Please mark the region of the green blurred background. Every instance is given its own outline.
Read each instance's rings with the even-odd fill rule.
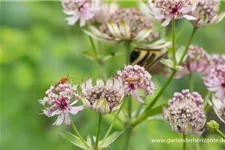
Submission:
[[[39,99],[44,97],[46,89],[48,89],[51,83],[55,83],[61,78],[68,75],[78,80],[91,76],[95,78],[102,74],[102,68],[82,55],[82,51],[91,51],[91,46],[86,35],[80,29],[78,25],[72,26],[67,25],[65,19],[66,16],[63,14],[60,2],[0,2],[1,10],[1,35],[0,54],[1,76],[0,84],[1,88],[1,150],[66,150],[79,149],[61,137],[58,133],[71,129],[65,125],[57,127],[51,125],[56,118],[48,118],[44,115],[40,115],[41,110],[41,106],[38,102]],[[152,143],[151,138],[182,138],[182,135],[171,131],[166,123],[162,120],[149,120],[134,129],[129,147],[130,150],[137,150],[180,149],[183,144],[179,143],[168,144],[166,143]],[[225,53],[225,21],[222,21],[220,24],[199,30],[194,39],[193,43],[205,48],[210,53]],[[73,117],[73,120],[84,137],[88,135],[95,135],[97,126],[97,114],[86,110]],[[175,91],[180,91],[184,88],[188,88],[187,77],[179,80],[175,80],[166,91],[158,104],[166,103]],[[123,68],[125,60],[124,54],[110,60],[106,65],[107,74],[111,75],[115,73],[117,69]],[[124,52],[124,45],[112,46],[103,43],[104,55],[113,52]],[[225,149],[224,145],[216,143],[200,143],[201,149],[208,150],[220,150]],[[195,90],[205,95],[207,91],[203,85],[200,77],[195,74]],[[191,31],[191,26],[189,23],[189,27],[178,40],[179,45],[186,44]],[[111,114],[104,117],[102,133],[106,131],[112,118]],[[154,76],[153,79],[157,84],[159,89],[166,79],[162,76]],[[122,138],[119,138],[116,142],[112,144],[109,150],[121,149]],[[211,133],[206,132],[203,138],[220,138],[212,133]],[[135,3],[129,2],[122,2],[123,7],[135,6]],[[181,30],[184,25],[187,21],[178,22],[177,30]],[[208,120],[213,119],[218,120],[211,109]],[[196,149],[197,144],[188,144],[190,149]],[[121,125],[117,124],[114,130],[121,130]],[[135,100],[134,104],[136,108],[138,104]],[[151,101],[151,97],[148,97],[147,102]]]

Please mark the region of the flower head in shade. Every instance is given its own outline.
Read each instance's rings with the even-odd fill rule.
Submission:
[[[86,23],[87,21],[91,19],[94,15],[95,10],[97,10],[97,0],[92,0],[94,1],[88,0],[62,0],[62,4],[65,14],[71,16],[65,19],[67,20],[69,25],[73,25],[74,24],[79,20],[80,20],[80,26],[83,27]]]
[[[184,90],[180,93],[175,93],[173,98],[169,100],[168,104],[168,108],[163,107],[163,115],[164,119],[168,124],[169,122],[170,127],[173,131],[185,133],[183,134],[194,134],[199,135],[202,133],[198,131],[201,130],[204,126],[206,121],[206,117],[204,111],[203,104],[203,100],[201,96],[196,92],[190,93],[189,90]]]
[[[94,87],[92,84],[92,79],[90,78],[84,83],[81,84],[81,85],[83,96],[82,100],[83,100],[85,106],[94,111],[101,114],[106,114],[117,111],[120,107],[121,106],[124,95],[123,87],[120,83],[117,78],[113,77],[109,79],[108,79],[105,85],[104,81],[101,79],[97,79],[96,84]]]
[[[127,41],[133,41],[137,42],[144,41],[151,41],[159,36],[159,34],[154,31],[153,24],[150,19],[147,18],[147,17],[137,10],[133,8],[128,8],[126,9],[119,9],[114,13],[111,16],[108,22],[103,24],[98,28],[97,28],[93,26],[89,26],[89,29],[84,31],[87,33],[87,34],[99,40],[109,43],[117,43]]]
[[[192,1],[190,0],[149,0],[149,8],[151,15],[152,15],[158,20],[164,20],[164,23],[163,21],[162,26],[167,26],[173,18],[174,19],[180,19],[185,18],[189,20],[195,20],[196,18],[187,14],[191,11],[192,7]]]
[[[215,24],[219,23],[225,16],[225,12],[219,13],[220,5],[220,0],[196,0],[192,8],[190,15],[194,16],[196,19],[197,20],[192,20],[192,22],[195,27],[204,27]]]
[[[94,16],[91,20],[92,25],[94,23],[100,24],[107,23],[109,21],[110,17],[118,8],[118,4],[116,3],[109,3],[111,4],[104,2],[103,2],[99,4],[99,9],[96,11],[95,12]]]
[[[123,84],[125,92],[130,95],[134,96],[140,103],[144,103],[144,102],[141,98],[141,97],[153,94],[153,93],[155,90],[155,85],[152,81],[152,78],[148,71],[145,70],[145,68],[138,65],[127,65],[129,66],[125,66],[124,70],[120,71],[120,69],[117,73],[119,77],[118,77],[121,83]],[[139,92],[144,92],[144,94],[140,94]]]
[[[225,99],[219,100],[221,99],[219,99],[214,96],[213,95],[212,101],[214,109],[215,112],[220,119],[221,121],[225,123]]]
[[[80,111],[84,109],[84,106],[73,106],[79,101],[77,100],[81,98],[80,97],[76,92],[76,86],[73,87],[69,84],[60,84],[56,86],[51,86],[49,90],[46,91],[47,96],[43,98],[43,99],[39,101],[45,108],[43,111],[43,114],[47,115],[45,116],[51,117],[57,115],[58,115],[58,119],[52,124],[55,125],[61,125],[64,121],[66,125],[70,125],[71,120],[70,118],[70,114],[76,114]]]
[[[204,83],[209,91],[214,92],[215,92],[215,96],[220,99],[223,100],[225,99],[225,65],[223,64],[218,64],[220,65],[215,65],[204,77]]]
[[[220,55],[216,54],[213,54],[211,57],[212,63],[213,61],[213,66],[220,65],[225,65],[225,54]]]
[[[211,64],[211,60],[209,55],[208,54],[203,48],[196,46],[191,45],[188,50],[186,59],[182,65],[181,64],[182,68],[180,69],[179,69],[176,75],[176,78],[180,78],[184,76],[185,75],[192,73],[190,72],[195,72],[199,73],[203,75],[208,72]]]

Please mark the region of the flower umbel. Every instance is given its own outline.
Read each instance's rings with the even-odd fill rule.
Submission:
[[[189,90],[184,90],[180,93],[175,93],[173,98],[169,100],[168,104],[168,108],[163,107],[163,115],[164,119],[168,124],[169,122],[170,127],[173,131],[185,133],[183,134],[194,134],[199,135],[203,132],[198,132],[204,127],[206,120],[206,118],[203,107],[203,100],[201,96],[196,92],[190,93]]]
[[[196,0],[193,6],[192,10],[190,14],[191,15],[197,18],[195,19],[197,20],[192,20],[193,25],[196,27],[205,27],[211,25],[216,24],[223,20],[223,19],[225,16],[225,12],[223,12],[219,14],[220,4],[220,0]]]
[[[94,87],[92,84],[92,79],[90,78],[84,83],[81,84],[82,92],[84,97],[82,99],[85,105],[85,106],[94,111],[101,114],[106,114],[117,111],[120,107],[121,106],[124,95],[123,87],[118,80],[114,77],[111,78],[106,81],[106,85],[102,79],[97,79],[96,84]]]
[[[154,0],[149,0],[149,6],[150,12],[156,19],[161,20],[165,20],[162,24],[162,26],[167,26],[173,18],[174,19],[180,19],[185,18],[189,20],[195,20],[196,18],[187,14],[191,11],[192,5],[192,1],[190,0]]]
[[[66,125],[70,125],[71,121],[70,116],[70,114],[76,114],[80,111],[84,109],[84,106],[72,106],[74,105],[79,101],[77,100],[81,98],[80,97],[76,92],[76,86],[72,87],[71,85],[66,83],[67,84],[60,84],[56,86],[51,86],[49,90],[46,91],[47,96],[43,98],[40,102],[45,108],[42,113],[49,117],[51,117],[57,115],[58,115],[58,119],[52,124],[55,125],[61,125],[63,122],[64,121]]]
[[[104,2],[103,2],[99,4],[99,9],[96,11],[95,12],[94,16],[91,21],[92,24],[95,23],[101,24],[106,23],[109,21],[110,17],[118,8],[118,7],[117,3],[109,3],[111,4]]]
[[[153,29],[153,25],[150,19],[147,18],[147,17],[137,10],[133,8],[128,8],[130,9],[119,9],[112,15],[107,23],[101,25],[98,29],[92,26],[89,26],[89,31],[86,31],[86,33],[95,38],[99,40],[101,40],[108,43],[117,43],[125,41],[133,41],[137,42],[144,41],[152,41],[154,38],[159,36],[158,33],[154,32]]]
[[[152,78],[148,71],[145,70],[145,68],[138,65],[133,65],[135,66],[129,65],[127,66],[125,66],[124,70],[120,71],[120,69],[117,73],[119,77],[118,77],[121,83],[123,84],[125,92],[135,97],[140,103],[144,103],[144,102],[141,98],[141,97],[149,95],[152,95],[155,90],[155,85],[152,81]],[[144,94],[140,94],[139,91],[144,92]]]
[[[204,83],[208,89],[208,90],[212,92],[216,92],[215,95],[215,96],[221,100],[224,100],[225,98],[225,65],[223,64],[221,65],[215,65],[204,77]]]
[[[201,74],[202,75],[206,74],[209,70],[211,64],[211,60],[209,55],[208,54],[203,48],[196,46],[191,45],[188,50],[187,56],[185,61],[184,62],[181,66],[182,66],[182,68],[178,70],[177,75],[176,73],[176,78],[180,78],[184,76],[185,75],[190,74],[192,72],[196,72]]]
[[[94,15],[94,11],[96,8],[94,9],[91,1],[87,0],[62,0],[62,4],[65,14],[69,15],[71,16],[65,19],[67,20],[69,25],[73,25],[74,24],[79,20],[80,20],[80,26],[83,27],[86,23],[86,21],[90,20]],[[96,4],[95,8],[97,6]],[[94,0],[93,3],[95,2]]]

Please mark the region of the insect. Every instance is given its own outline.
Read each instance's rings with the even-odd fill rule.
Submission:
[[[64,77],[62,78],[57,82],[55,86],[58,86],[59,84],[63,84],[68,82],[69,80],[68,74],[67,77]]]
[[[154,74],[161,73],[163,70],[163,65],[160,63],[159,62],[161,58],[166,57],[167,53],[167,50],[165,49],[154,49],[140,48],[136,48],[131,54],[130,56],[131,64],[134,65],[136,64],[142,66],[148,71],[152,74]]]
[[[139,80],[141,79],[138,77],[129,77],[125,79],[125,81],[130,82],[140,81]]]
[[[155,0],[152,0],[152,3],[155,3]]]

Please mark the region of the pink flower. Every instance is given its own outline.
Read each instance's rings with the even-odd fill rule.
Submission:
[[[208,89],[209,91],[214,92],[215,92],[215,96],[220,99],[223,100],[225,99],[225,64],[217,64],[219,65],[215,65],[204,77],[204,83]]]
[[[94,9],[93,5],[92,5],[91,1],[87,0],[62,0],[62,4],[64,11],[67,15],[68,15],[72,16],[65,19],[67,20],[69,25],[73,25],[74,24],[79,20],[80,20],[80,26],[82,27],[87,23],[85,22],[89,20],[94,16],[94,12],[96,8]],[[96,4],[95,7],[97,6]]]
[[[182,68],[178,70],[178,71],[175,77],[178,78],[184,77],[183,76],[191,73],[192,72],[196,72],[201,74],[202,75],[203,75],[208,72],[210,68],[211,62],[210,56],[208,54],[203,48],[196,46],[191,45],[189,48],[187,55],[187,57],[183,64],[181,64]]]
[[[80,97],[76,92],[76,86],[73,87],[69,84],[60,84],[57,86],[51,86],[49,90],[46,91],[47,96],[43,98],[43,99],[39,101],[45,108],[42,113],[49,117],[51,117],[57,115],[58,115],[58,119],[52,124],[55,125],[61,125],[63,122],[64,121],[66,125],[70,125],[71,121],[70,116],[70,114],[76,114],[80,111],[84,109],[84,106],[72,106],[74,105],[79,101],[77,100],[81,98]]]
[[[184,90],[180,93],[175,93],[173,98],[169,100],[168,104],[168,108],[164,107],[163,110],[163,115],[164,119],[168,124],[169,122],[170,127],[173,131],[185,133],[183,134],[189,134],[193,133],[194,134],[199,135],[203,132],[199,132],[204,126],[206,121],[206,117],[204,111],[203,104],[203,100],[201,96],[196,92],[190,93],[189,90]]]
[[[220,55],[216,54],[213,54],[211,57],[211,59],[213,63],[214,67],[216,65],[225,65],[225,54]]]
[[[189,20],[195,20],[196,18],[187,14],[192,10],[192,4],[191,0],[153,0],[149,0],[149,6],[150,12],[155,18],[159,20],[163,20],[164,18],[164,23],[163,21],[162,26],[167,26],[173,18],[174,19],[180,19],[185,18]]]
[[[155,85],[152,81],[152,78],[148,71],[145,70],[145,68],[138,65],[133,65],[135,66],[129,65],[127,66],[125,66],[124,70],[120,71],[117,72],[117,73],[119,77],[118,77],[120,81],[124,86],[124,89],[126,93],[131,95],[135,97],[140,103],[144,103],[144,101],[140,98],[143,96],[152,95],[155,90]],[[138,91],[143,92],[145,93],[143,94],[139,94]]]

